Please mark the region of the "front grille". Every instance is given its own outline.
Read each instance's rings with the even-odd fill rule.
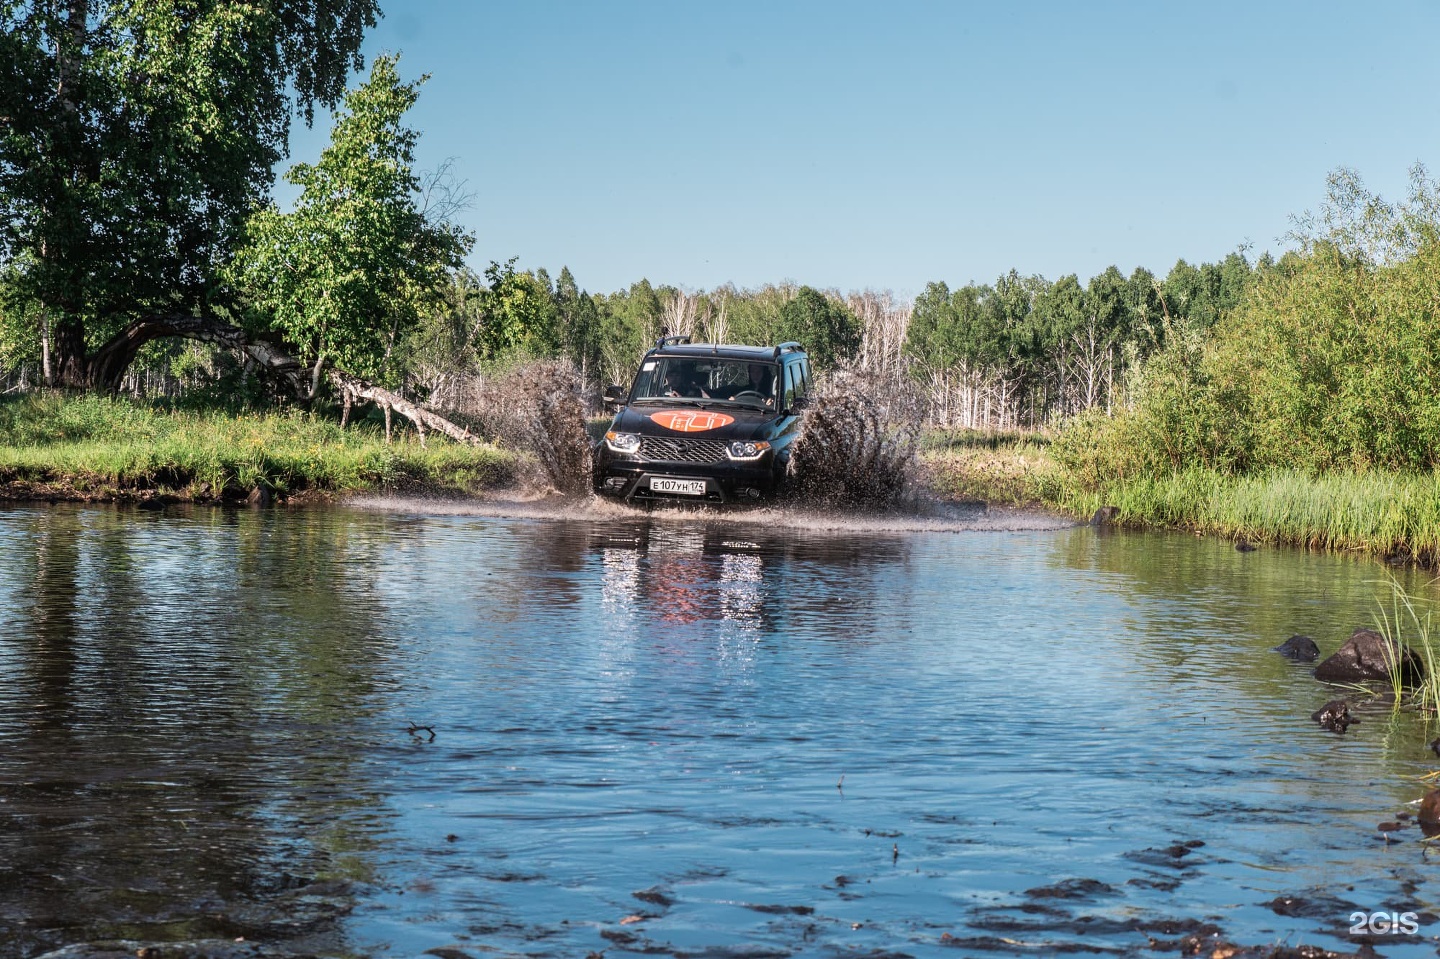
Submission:
[[[714,463],[726,461],[727,442],[712,440],[650,436],[642,436],[641,441],[640,456],[645,459],[692,463]]]

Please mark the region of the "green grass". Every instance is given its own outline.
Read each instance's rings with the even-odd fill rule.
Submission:
[[[1336,472],[1315,476],[1294,469],[1238,476],[1205,469],[1100,481],[1069,471],[1053,457],[1048,437],[1042,434],[938,432],[926,436],[921,459],[930,488],[943,495],[1002,504],[1039,505],[1087,519],[1100,505],[1118,506],[1120,524],[1135,526],[1178,527],[1238,540],[1350,552],[1415,561],[1426,566],[1440,565],[1440,473]]]
[[[1194,470],[1157,477],[1142,477],[1110,484],[1100,490],[1080,491],[1066,486],[1058,504],[1081,516],[1104,504],[1117,505],[1121,524],[1180,526],[1231,538],[1412,559],[1432,566],[1440,556],[1440,477],[1435,474],[1365,473],[1332,473],[1314,477],[1297,471],[1278,471],[1252,476],[1233,476],[1210,470]]]
[[[922,437],[921,450],[928,453],[961,450],[987,450],[994,452],[1044,453],[1050,445],[1052,439],[1048,433],[1037,431],[1005,430],[999,431],[962,428],[938,428],[926,431]]]
[[[1412,703],[1429,721],[1440,715],[1440,651],[1436,650],[1432,637],[1433,608],[1411,595],[1392,579],[1389,584],[1391,594],[1388,602],[1381,600],[1376,630],[1383,636],[1390,651],[1391,673],[1390,681],[1396,710],[1405,702]],[[1406,647],[1413,651],[1424,665],[1424,674],[1417,688],[1405,688],[1402,682],[1399,653]]]
[[[242,413],[169,411],[107,397],[26,396],[0,402],[0,486],[10,495],[73,498],[140,498],[159,494],[194,499],[218,499],[264,488],[281,493],[316,492],[335,494],[396,489],[463,494],[507,479],[513,471],[514,455],[489,447],[474,449],[436,438],[422,449],[411,434],[387,446],[380,431],[369,423],[342,430],[337,423],[302,412]]]

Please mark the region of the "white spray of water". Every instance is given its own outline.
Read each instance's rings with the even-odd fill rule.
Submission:
[[[357,497],[346,501],[351,508],[386,512],[444,516],[470,516],[509,519],[540,519],[602,523],[642,520],[657,525],[722,525],[737,528],[785,529],[842,535],[862,533],[996,531],[1046,531],[1075,527],[1075,520],[1038,511],[917,499],[906,509],[878,513],[817,509],[787,505],[757,508],[731,509],[702,506],[662,506],[651,509],[631,506],[600,497],[529,496],[509,491],[502,497],[479,500],[433,499],[386,496]]]
[[[826,507],[882,509],[898,508],[914,495],[923,404],[910,382],[903,377],[843,368],[827,375],[802,416],[800,433],[795,442],[789,465],[795,493],[800,502]]]
[[[483,433],[503,444],[532,454],[539,476],[521,477],[528,487],[548,487],[565,494],[581,494],[589,489],[592,465],[591,444],[585,430],[583,382],[574,365],[566,361],[546,360],[521,364],[472,388],[461,411],[474,418]]]

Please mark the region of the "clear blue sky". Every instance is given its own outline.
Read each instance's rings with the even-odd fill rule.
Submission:
[[[1417,160],[1440,171],[1440,4],[1432,2],[1329,3],[879,2],[595,2],[391,0],[365,51],[400,53],[402,75],[431,74],[410,119],[421,132],[420,166],[433,167],[448,157],[476,195],[461,222],[475,233],[474,266],[518,256],[521,269],[570,267],[582,288],[609,293],[642,278],[692,289],[791,281],[844,291],[872,288],[913,296],[932,280],[988,282],[1012,268],[1053,278],[1073,272],[1085,280],[1112,264],[1166,273],[1176,260],[1215,261],[1241,244],[1278,252],[1293,215],[1320,204],[1328,171],[1343,165],[1357,169],[1370,187],[1398,200]],[[329,134],[319,119],[315,131],[295,130],[291,158],[312,160]]]

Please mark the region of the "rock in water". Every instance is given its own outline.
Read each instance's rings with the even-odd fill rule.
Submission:
[[[1413,651],[1402,643],[1393,651],[1385,637],[1373,630],[1361,628],[1356,630],[1341,648],[1317,667],[1315,673],[1316,678],[1324,682],[1347,683],[1391,680],[1391,665],[1398,662],[1401,683],[1405,685],[1414,685],[1422,679],[1424,674],[1423,664]]]
[[[1319,710],[1312,714],[1312,719],[1320,724],[1323,728],[1343,734],[1349,726],[1360,721],[1350,714],[1347,701],[1342,700],[1333,700],[1328,702]]]
[[[1105,505],[1098,508],[1093,515],[1089,525],[1099,527],[1113,524],[1117,519],[1119,515],[1119,507],[1112,505]]]
[[[1289,659],[1296,661],[1311,662],[1318,658],[1319,654],[1318,646],[1310,637],[1296,634],[1292,636],[1280,645],[1272,648]]]
[[[1424,826],[1440,826],[1440,789],[1430,791],[1421,801],[1416,819]]]

